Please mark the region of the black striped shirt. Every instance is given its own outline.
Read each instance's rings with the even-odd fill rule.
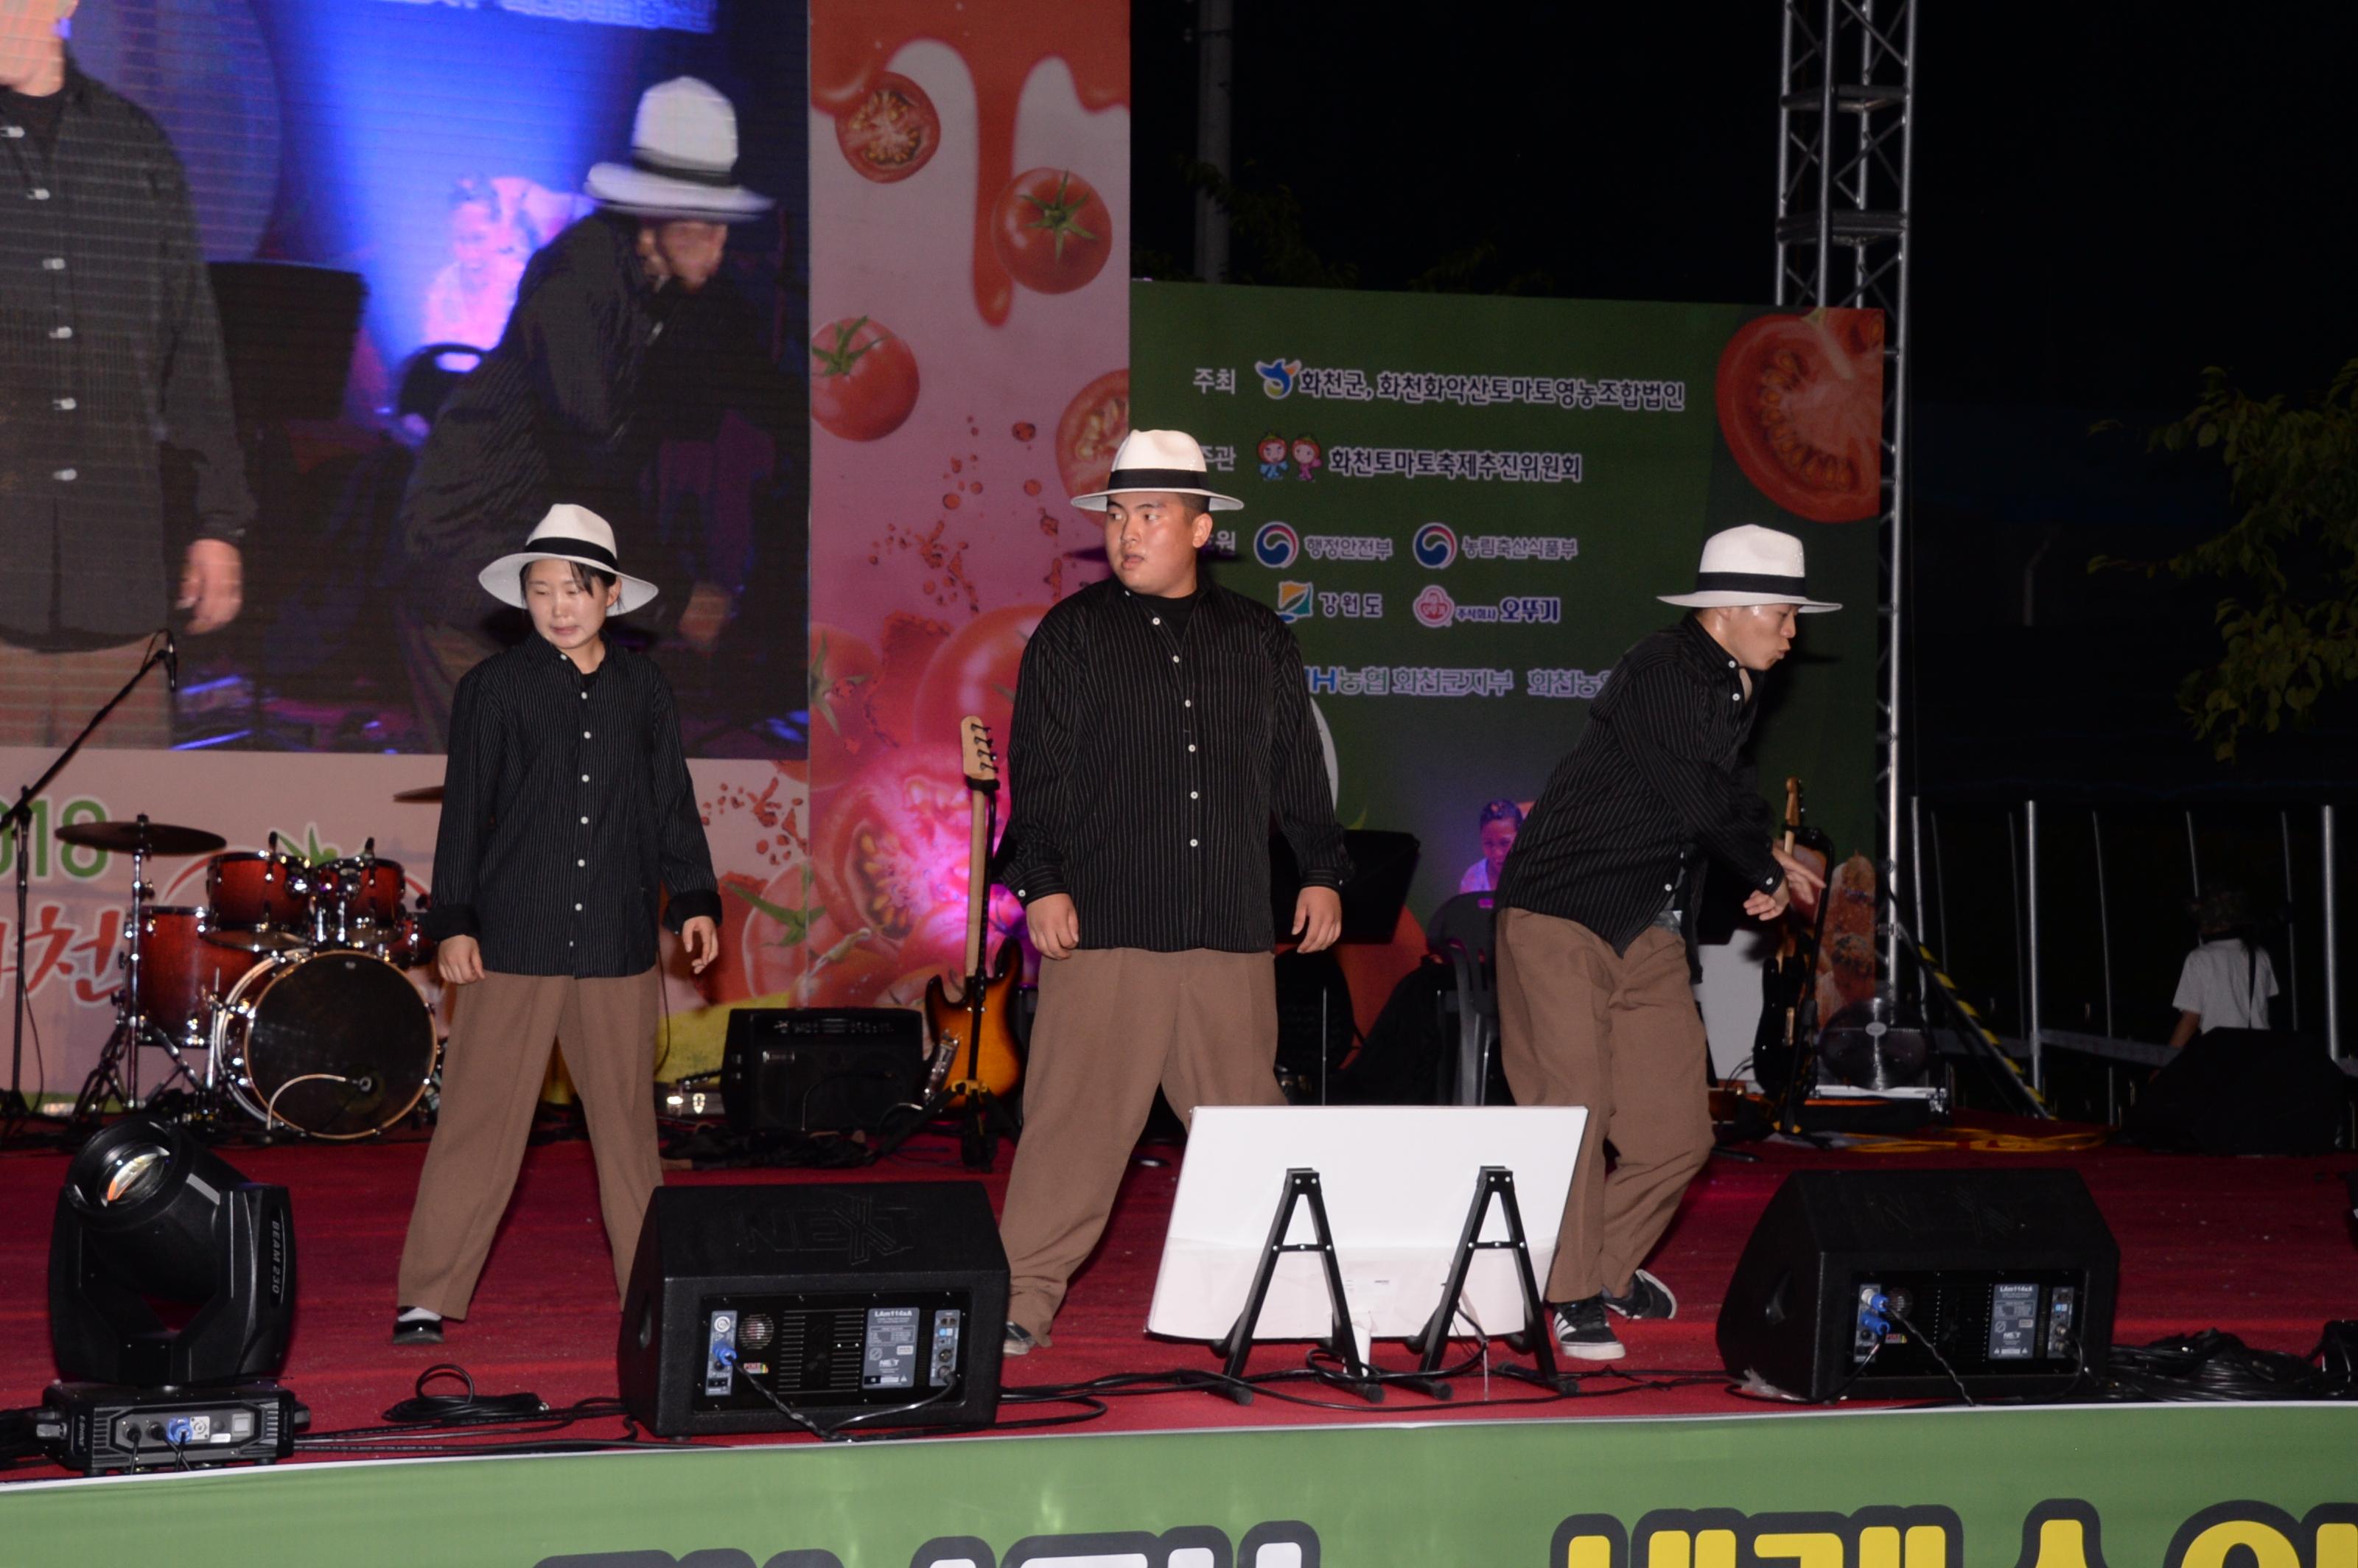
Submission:
[[[537,636],[483,661],[460,679],[455,696],[427,934],[436,937],[475,935],[485,968],[507,974],[614,977],[636,974],[655,964],[659,888],[671,893],[664,917],[676,932],[693,916],[719,917],[717,884],[684,755],[671,691],[653,661],[610,643],[596,676],[586,678],[564,653]]]
[[[166,135],[148,114],[70,65],[49,139],[26,123],[42,112],[14,93],[0,93],[0,638],[42,649],[102,645],[133,639],[163,624],[170,604],[163,480],[167,451],[193,489],[197,535],[237,542],[254,511],[235,434],[221,333],[185,175]]]
[[[1739,753],[1758,712],[1736,662],[1691,617],[1635,644],[1608,674],[1574,750],[1557,765],[1515,841],[1501,874],[1497,903],[1574,921],[1623,952],[1672,903],[1682,873],[1697,873],[1684,905],[1692,913],[1702,871],[1699,850],[1734,870],[1749,887],[1773,892],[1784,879],[1769,850],[1770,814]]]
[[[1175,635],[1152,598],[1136,596],[1109,578],[1063,600],[1041,622],[1022,659],[1008,752],[1011,816],[994,876],[1026,903],[1053,892],[1074,898],[1082,947],[1268,952],[1275,942],[1270,892],[1270,828],[1274,816],[1309,883],[1338,889],[1349,873],[1296,643],[1270,608],[1206,582]]]

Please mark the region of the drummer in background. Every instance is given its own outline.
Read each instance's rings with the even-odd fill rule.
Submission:
[[[438,973],[458,992],[439,1106],[399,1270],[395,1344],[441,1343],[443,1319],[464,1319],[521,1162],[552,1043],[560,1039],[590,1133],[618,1292],[626,1284],[643,1217],[661,1178],[652,1092],[659,997],[658,887],[669,890],[668,923],[700,973],[718,955],[719,900],[669,687],[654,664],[602,639],[607,615],[634,611],[656,596],[654,585],[621,572],[609,524],[582,506],[557,504],[533,531],[523,550],[484,567],[479,581],[496,600],[528,611],[536,636],[476,665],[456,687],[427,934],[438,939]]]

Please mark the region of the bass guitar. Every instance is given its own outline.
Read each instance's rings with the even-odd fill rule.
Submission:
[[[926,1102],[972,1113],[970,1146],[980,1142],[987,1159],[990,1117],[995,1106],[1014,1089],[1022,1073],[1011,1018],[1018,978],[1016,943],[1002,942],[995,967],[986,968],[989,860],[994,828],[999,768],[989,730],[979,717],[967,716],[960,722],[961,765],[970,798],[969,884],[964,971],[954,989],[939,976],[927,983],[924,1011],[936,1045],[926,1086]]]

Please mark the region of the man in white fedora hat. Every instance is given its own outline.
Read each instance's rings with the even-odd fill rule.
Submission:
[[[605,642],[606,617],[642,609],[658,595],[655,585],[622,570],[609,524],[583,506],[553,506],[523,546],[479,570],[481,589],[530,615],[535,636],[479,664],[457,686],[427,934],[438,939],[438,970],[457,993],[453,1033],[444,1056],[439,1118],[423,1170],[400,1266],[395,1343],[440,1343],[443,1319],[464,1319],[522,1160],[551,1045],[559,1039],[589,1125],[619,1294],[627,1281],[643,1217],[660,1174],[652,1092],[659,991],[658,889],[670,894],[662,914],[699,972],[718,955],[719,894],[668,685],[652,661]]]
[[[1770,813],[1740,754],[1758,713],[1757,680],[1789,653],[1800,615],[1840,608],[1809,597],[1800,539],[1752,524],[1718,533],[1705,542],[1693,591],[1660,597],[1692,612],[1634,645],[1608,674],[1577,744],[1554,770],[1508,855],[1497,896],[1496,961],[1503,1065],[1518,1103],[1590,1107],[1548,1285],[1558,1344],[1569,1357],[1616,1360],[1626,1353],[1607,1317],[1671,1318],[1677,1308],[1672,1292],[1643,1266],[1713,1145],[1706,1095],[1705,1035],[1690,984],[1689,935],[1706,861],[1716,861],[1747,885],[1746,912],[1763,920],[1781,914],[1798,887],[1814,895],[1823,880],[1771,842]]]
[[[1011,1273],[1006,1352],[1044,1346],[1069,1280],[1097,1242],[1159,1086],[1183,1119],[1199,1104],[1282,1104],[1274,1076],[1277,1028],[1268,831],[1274,817],[1303,871],[1290,933],[1306,952],[1327,947],[1340,933],[1340,887],[1349,872],[1297,645],[1272,610],[1200,578],[1196,560],[1218,513],[1242,503],[1209,488],[1202,448],[1184,432],[1139,429],[1122,439],[1105,489],[1072,499],[1075,507],[1100,514],[1112,577],[1065,598],[1041,620],[1021,663],[1008,755],[1012,811],[994,873],[1025,905],[1030,935],[1044,958],[1024,1091],[1025,1118],[1001,1225]]]
[[[687,308],[719,273],[730,225],[764,215],[773,202],[737,181],[737,121],[729,99],[702,81],[683,77],[647,89],[637,108],[630,161],[595,164],[584,185],[601,210],[567,228],[527,264],[503,335],[439,409],[404,496],[400,524],[411,564],[405,651],[430,726],[448,707],[449,686],[493,645],[480,631],[481,608],[467,565],[559,500],[588,506],[640,537],[640,482],[667,419],[684,412],[657,385],[683,383],[720,401],[722,386],[757,425],[781,431],[801,419],[796,393],[759,351],[760,334],[732,330],[696,330],[697,350],[682,349],[680,340],[708,307]],[[693,645],[709,648],[732,608],[726,590],[705,581],[691,586],[693,560],[665,561],[655,575],[683,600],[668,623]]]

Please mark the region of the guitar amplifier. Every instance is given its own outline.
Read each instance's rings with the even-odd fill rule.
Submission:
[[[913,1009],[833,1008],[829,1009],[736,1009],[730,1014],[721,1070],[721,1095],[729,1126],[741,1132],[784,1131],[808,1134],[876,1130],[891,1108],[920,1100],[926,1064],[922,1014]]]

